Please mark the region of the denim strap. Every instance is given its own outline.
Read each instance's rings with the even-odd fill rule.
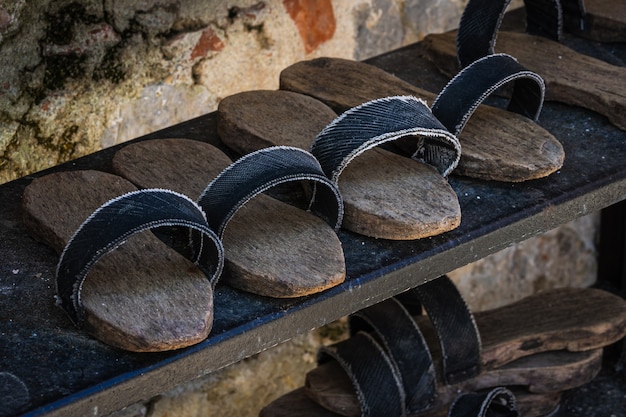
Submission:
[[[501,87],[511,83],[513,87],[507,110],[517,113],[537,121],[542,108],[545,94],[545,85],[543,79],[537,74],[526,69],[511,56],[506,54],[495,54],[486,56],[475,61],[460,71],[444,88],[433,103],[432,108],[433,113],[450,132],[458,136],[473,113],[484,100]]]
[[[480,58],[494,53],[497,34],[505,12],[511,0],[469,0],[461,17],[457,34],[457,56],[462,69]],[[557,41],[561,38],[563,22],[561,6],[559,0],[525,0],[527,21],[526,26],[527,33],[543,36]]]
[[[308,152],[294,147],[276,146],[259,150],[244,156],[233,163],[209,184],[199,198],[199,204],[206,211],[210,226],[217,231],[218,236],[222,237],[227,224],[237,211],[247,202],[255,196],[277,185],[289,182],[309,181],[313,184],[309,206],[309,210],[326,221],[336,230],[340,227],[343,215],[343,202],[337,187],[324,174],[318,161]]]
[[[336,184],[341,173],[352,160],[365,151],[384,143],[411,136],[416,138],[417,150],[412,157],[435,167],[443,176],[447,176],[457,165],[460,158],[461,148],[458,139],[453,135],[437,120],[423,100],[410,96],[395,96],[370,101],[346,111],[332,122],[318,134],[312,145],[311,151],[319,161],[324,172]]]
[[[56,271],[57,300],[77,327],[81,327],[85,319],[85,312],[81,300],[82,285],[89,271],[104,255],[116,249],[134,234],[151,229],[174,228],[177,232],[170,235],[171,242],[167,242],[199,266],[214,285],[221,273],[224,262],[224,254],[220,240],[210,227],[202,210],[198,205],[186,196],[172,191],[157,189],[147,189],[128,193],[113,199],[104,204],[88,217],[76,231],[63,250]],[[189,233],[180,233],[181,228],[189,229]]]
[[[516,401],[514,394],[506,388],[499,387],[491,390],[485,393],[469,393],[460,395],[451,406],[449,410],[448,417],[521,417],[517,408]]]
[[[370,332],[380,343],[394,364],[401,378],[406,396],[406,409],[409,414],[416,414],[428,408],[436,396],[436,379],[434,365],[430,352],[422,334],[417,325],[409,313],[398,300],[392,298],[357,312],[349,317],[351,335],[363,331]]]
[[[347,340],[325,347],[321,347],[318,353],[318,363],[323,364],[332,360],[336,360],[350,378],[355,389],[361,406],[361,417],[384,417],[389,416],[406,417],[405,405],[405,395],[402,384],[401,377],[396,373],[396,368],[380,346],[369,333],[359,332]]]
[[[444,275],[397,296],[399,300],[405,304],[412,314],[419,314],[423,305],[436,331],[442,352],[443,372],[444,382],[449,385],[458,383],[478,375],[481,371],[481,339],[472,313],[453,282]]]

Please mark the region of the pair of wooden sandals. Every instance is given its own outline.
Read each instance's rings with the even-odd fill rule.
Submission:
[[[445,178],[452,170],[473,177],[506,181],[523,181],[546,176],[559,169],[565,156],[558,141],[534,122],[539,115],[545,88],[541,77],[525,69],[512,56],[501,54],[484,56],[464,68],[435,99],[431,109],[423,102],[436,97],[370,66],[350,61],[323,59],[296,64],[281,73],[281,90],[240,93],[220,102],[218,132],[225,145],[246,156],[234,163],[220,150],[206,143],[181,139],[141,141],[126,146],[114,155],[113,174],[91,171],[60,172],[36,179],[25,190],[23,204],[26,223],[32,233],[62,254],[57,273],[57,300],[76,324],[104,342],[130,351],[157,351],[185,347],[203,340],[212,328],[212,292],[225,264],[224,281],[235,287],[269,297],[298,297],[336,286],[345,279],[345,266],[340,242],[335,232],[337,227],[383,239],[416,239],[439,234],[459,226],[460,208],[455,194]],[[306,201],[295,208],[262,194],[274,185],[307,179]],[[495,90],[510,83],[515,84],[507,111],[485,106],[482,101]],[[467,78],[485,81],[466,92]],[[460,106],[453,106],[457,95],[464,96]]]
[[[601,369],[603,347],[621,340],[626,334],[626,302],[620,297],[595,289],[564,289],[545,291],[500,308],[471,314],[454,284],[445,275],[407,292],[353,314],[349,319],[350,337],[333,345],[321,347],[318,356],[318,366],[307,373],[304,387],[283,395],[266,406],[259,417],[293,417],[426,416],[475,417],[504,415],[529,417],[550,415],[558,409],[562,392],[585,384],[593,379]],[[467,399],[456,398],[477,393],[494,395],[501,389],[509,390],[515,401],[474,402],[475,408],[458,407]]]

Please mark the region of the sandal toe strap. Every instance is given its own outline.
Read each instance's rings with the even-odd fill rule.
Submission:
[[[432,106],[433,113],[450,132],[458,136],[473,113],[486,98],[503,86],[513,82],[513,90],[506,110],[517,113],[537,121],[542,108],[545,94],[545,83],[539,75],[526,69],[512,56],[505,54],[485,55],[460,71],[446,86],[437,97]]]
[[[370,101],[346,111],[321,131],[314,140],[311,151],[319,161],[325,173],[336,184],[341,173],[352,160],[365,151],[381,144],[397,140],[401,138],[415,136],[418,142],[417,151],[412,157],[434,166],[443,176],[447,176],[457,165],[460,158],[461,148],[458,139],[448,131],[434,116],[426,104],[420,99],[410,96],[393,96]]]
[[[366,417],[373,417],[394,416],[403,417],[407,415],[404,407],[405,401],[405,395],[400,376],[396,373],[396,368],[380,346],[369,333],[359,332],[346,340],[332,345],[320,348],[318,355],[318,363],[322,364],[332,360],[337,361],[350,378],[357,394],[361,408],[361,416]]]
[[[477,375],[481,372],[481,341],[474,318],[469,308],[454,284],[446,275],[428,282],[397,296],[412,314],[420,314],[423,305],[436,331],[441,349],[442,355],[444,382],[449,385],[461,382]]]
[[[498,30],[505,12],[511,0],[470,0],[467,4],[461,17],[457,34],[457,55],[461,69],[482,57],[493,54]],[[555,40],[560,40],[562,32],[562,12],[559,0],[524,0],[527,18],[526,31],[531,34],[543,36]]]
[[[409,414],[416,414],[428,408],[436,396],[436,380],[434,366],[430,352],[422,334],[417,325],[408,312],[397,299],[392,298],[357,312],[349,317],[349,326],[352,335],[363,331],[370,332],[385,349],[401,377],[406,395],[406,407]]]
[[[215,232],[211,229],[201,208],[188,197],[172,191],[156,189],[147,189],[128,193],[111,200],[104,204],[88,217],[69,240],[60,257],[56,272],[57,301],[66,311],[76,326],[81,327],[85,319],[85,312],[81,300],[82,285],[89,271],[103,256],[117,248],[133,235],[149,229],[174,228],[175,232],[169,235],[167,243],[202,268],[213,285],[220,275],[224,264],[224,255],[221,243]],[[181,228],[189,229],[191,233],[180,233]]]
[[[222,237],[227,224],[237,211],[247,202],[255,196],[273,187],[284,183],[304,180],[313,183],[313,189],[309,203],[309,210],[329,223],[335,230],[340,227],[343,215],[343,202],[338,189],[324,174],[317,160],[310,153],[298,148],[283,146],[276,146],[259,150],[244,156],[233,163],[209,184],[200,197],[199,204],[206,211],[210,226]]]

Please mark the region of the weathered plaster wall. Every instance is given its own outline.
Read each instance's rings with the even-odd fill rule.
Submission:
[[[0,183],[60,163],[213,110],[221,98],[239,91],[258,88],[277,88],[279,70],[296,61],[317,56],[335,56],[362,59],[416,40],[426,33],[455,27],[464,0],[233,0],[142,0],[138,1],[122,0],[6,0],[0,3]]]

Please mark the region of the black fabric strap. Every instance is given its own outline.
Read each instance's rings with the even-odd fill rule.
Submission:
[[[426,310],[438,336],[442,352],[443,374],[446,384],[451,385],[464,381],[479,374],[481,370],[481,340],[472,314],[455,285],[446,275],[411,289],[405,296],[415,296],[420,300]]]
[[[318,363],[322,364],[334,359],[340,364],[350,378],[356,391],[361,407],[361,417],[381,417],[394,416],[403,417],[407,415],[404,407],[405,401],[405,394],[402,386],[401,377],[397,374],[396,369],[379,344],[368,333],[360,332],[346,340],[332,345],[320,348],[318,355]]]
[[[478,59],[460,71],[444,88],[433,103],[432,112],[451,133],[458,136],[475,110],[487,97],[506,84],[513,83],[512,94],[507,107],[508,110],[525,116],[536,121],[542,109],[545,92],[545,84],[540,76],[526,69],[515,60],[512,56],[504,54],[495,54]]]
[[[461,17],[457,34],[457,55],[461,69],[482,57],[493,54],[498,30],[505,12],[511,0],[469,0]],[[525,0],[527,19],[527,33],[544,36],[554,40],[560,40],[562,29],[562,15],[559,0]]]
[[[451,406],[449,410],[448,417],[519,417],[520,414],[517,408],[516,401],[514,394],[506,388],[499,387],[491,390],[485,393],[471,393],[460,395]]]
[[[351,335],[362,331],[371,332],[385,349],[401,377],[406,395],[406,407],[409,414],[416,414],[428,408],[436,396],[436,381],[434,365],[427,345],[417,325],[409,313],[398,300],[392,298],[355,313],[349,317]]]
[[[394,141],[403,137],[414,136],[418,142],[417,151],[412,157],[434,166],[445,177],[457,166],[460,156],[461,148],[457,138],[445,129],[422,100],[411,96],[396,96],[374,100],[353,108],[343,113],[319,133],[312,146],[311,151],[319,161],[325,174],[336,183],[340,174],[349,162],[365,151],[386,142]]]
[[[98,260],[124,243],[130,236],[146,230],[166,227],[185,228],[198,233],[188,233],[184,235],[175,232],[174,236],[185,240],[176,242],[176,247],[188,247],[185,253],[207,273],[210,281],[214,285],[221,273],[224,262],[224,254],[220,240],[210,227],[201,208],[186,196],[167,190],[147,189],[129,193],[111,200],[100,207],[79,227],[65,247],[58,263],[56,274],[57,300],[66,311],[76,326],[81,327],[85,318],[84,308],[81,302],[81,293],[82,285],[88,273]]]
[[[307,180],[313,182],[314,185],[309,207],[312,212],[325,220],[336,230],[340,227],[343,215],[343,201],[337,188],[324,174],[317,160],[309,152],[293,147],[277,146],[263,149],[244,156],[232,164],[210,183],[200,197],[199,204],[205,211],[211,225],[221,238],[227,224],[239,208],[255,196],[277,185],[288,182]]]
[[[587,25],[586,21],[587,17],[584,0],[560,0],[563,14],[564,26],[567,30],[575,32],[584,31]]]
[[[542,36],[555,41],[560,41],[562,36],[563,22],[563,15],[561,5],[564,0],[524,0],[526,12],[526,32],[533,35]]]

